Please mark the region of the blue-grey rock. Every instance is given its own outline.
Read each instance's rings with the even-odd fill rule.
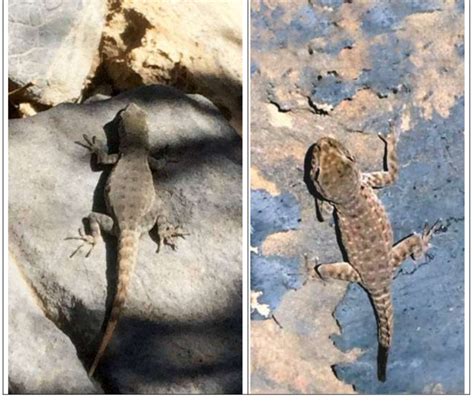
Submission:
[[[278,213],[281,224],[293,220],[297,211],[301,221],[289,237],[272,237],[271,242],[278,241],[278,256],[252,256],[252,285],[263,291],[258,300],[269,305],[278,317],[284,318],[301,315],[315,315],[307,324],[315,334],[329,337],[335,331],[317,324],[318,319],[335,310],[336,305],[320,292],[321,288],[339,295],[344,282],[313,283],[312,309],[308,311],[300,293],[308,293],[308,288],[294,292],[291,287],[299,288],[297,267],[303,267],[303,253],[318,257],[321,263],[341,260],[341,249],[330,221],[322,223],[316,220],[313,201],[296,166],[302,167],[305,150],[321,136],[332,136],[347,144],[364,170],[380,170],[383,166],[383,144],[375,135],[390,132],[390,121],[401,117],[402,133],[398,148],[400,174],[396,184],[378,192],[391,219],[396,241],[415,231],[421,232],[426,221],[432,225],[439,217],[443,219],[443,229],[434,239],[425,264],[416,265],[409,260],[403,265],[394,284],[395,318],[395,339],[389,362],[388,380],[385,385],[376,382],[376,336],[375,317],[367,297],[359,287],[352,285],[335,313],[343,335],[334,338],[337,346],[347,352],[343,359],[330,354],[325,357],[305,356],[303,362],[310,367],[318,367],[332,361],[337,377],[356,388],[359,393],[463,393],[464,305],[464,144],[463,65],[464,61],[463,26],[463,2],[371,0],[367,2],[315,0],[304,4],[295,0],[281,3],[257,1],[252,6],[252,63],[254,67],[252,78],[252,163],[261,176],[271,181],[272,187],[294,195],[288,206]],[[268,391],[277,377],[294,373],[295,367],[286,369],[271,364],[273,351],[269,348],[268,356],[260,350],[257,355],[267,358],[256,369],[254,378],[261,390]],[[261,223],[253,246],[264,245],[276,224],[270,219]],[[291,320],[283,324],[282,337],[296,334],[302,344],[313,342]],[[303,393],[307,390],[299,378],[286,380],[282,388],[288,393]],[[351,348],[361,348],[367,352],[356,360]],[[269,324],[259,337],[274,337]],[[338,383],[328,378],[331,387],[338,391]],[[277,106],[277,112],[269,113],[269,103]],[[288,345],[289,355],[297,349]],[[328,385],[315,385],[318,391]]]
[[[357,391],[364,393],[431,393],[431,385],[437,385],[444,393],[463,393],[464,387],[464,178],[464,136],[463,129],[464,103],[462,97],[452,109],[448,120],[437,116],[427,122],[418,115],[413,129],[403,135],[398,148],[401,167],[400,178],[395,188],[382,191],[382,199],[392,219],[396,241],[408,235],[413,231],[421,232],[424,222],[433,224],[438,218],[442,218],[443,230],[433,238],[431,248],[424,263],[417,265],[410,260],[404,263],[393,285],[394,315],[395,326],[393,344],[390,354],[386,383],[378,382],[376,378],[376,356],[377,344],[375,316],[366,293],[357,285],[350,286],[345,297],[334,314],[342,330],[342,335],[335,338],[336,345],[345,351],[356,347],[368,350],[355,364],[335,365],[335,371],[344,381],[354,384]]]

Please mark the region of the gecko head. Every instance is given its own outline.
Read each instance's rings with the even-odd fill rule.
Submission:
[[[121,111],[120,116],[119,128],[120,142],[120,149],[141,148],[150,149],[149,139],[147,119],[147,115],[145,111],[137,105],[131,102],[126,108]]]
[[[323,137],[314,144],[312,154],[310,176],[317,190],[323,197],[331,202],[338,203],[342,203],[352,198],[354,193],[358,191],[360,182],[359,173],[355,160],[351,153],[338,141],[332,138],[327,137]]]

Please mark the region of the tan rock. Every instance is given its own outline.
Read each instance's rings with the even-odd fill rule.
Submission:
[[[120,2],[111,1],[109,15],[102,42],[102,66],[118,90],[125,90],[144,84],[160,83],[175,86],[187,92],[196,92],[204,95],[214,102],[240,133],[242,124],[241,90],[242,74],[242,3],[228,0],[210,3],[195,0],[183,2],[175,1],[157,2],[153,0],[125,0]]]

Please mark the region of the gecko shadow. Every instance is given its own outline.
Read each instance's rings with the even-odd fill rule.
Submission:
[[[319,193],[314,185],[310,172],[311,170],[311,161],[314,148],[315,144],[312,144],[308,149],[305,155],[304,164],[304,177],[303,179],[307,187],[309,193],[313,196],[315,204],[315,210],[318,221],[323,222],[325,221],[325,216],[324,218],[323,213],[320,209],[316,200],[325,200],[320,193]],[[336,212],[333,210],[332,214],[338,246],[342,254],[344,261],[348,261],[348,256],[342,240]]]
[[[114,381],[117,374],[135,378],[140,383],[158,385],[172,390],[173,386],[188,382],[202,385],[202,389],[206,390],[206,383],[218,384],[217,390],[213,385],[209,391],[221,390],[225,394],[242,394],[242,361],[241,316],[236,312],[236,316],[208,321],[176,322],[164,322],[160,323],[133,318],[124,318],[120,330],[120,337],[117,337],[110,355],[106,357],[98,375],[106,392],[120,392],[120,385]]]
[[[94,376],[99,382],[106,393],[144,393],[126,388],[131,383],[145,389],[148,387],[173,392],[173,388],[179,388],[191,383],[193,388],[211,393],[240,394],[242,382],[242,322],[240,302],[229,307],[227,315],[210,320],[201,320],[197,319],[184,321],[162,320],[151,320],[128,315],[126,311],[120,320],[113,338]],[[90,346],[84,338],[84,317],[94,317],[102,315],[99,311],[89,311],[82,305],[76,306],[75,313],[69,320],[69,324],[63,323],[63,330],[71,339],[77,349],[79,357],[87,369],[95,353],[90,351]]]

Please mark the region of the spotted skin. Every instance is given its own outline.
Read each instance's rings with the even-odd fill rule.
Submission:
[[[422,234],[413,234],[394,246],[392,229],[384,208],[374,190],[394,183],[398,174],[398,164],[396,150],[399,134],[398,129],[394,129],[392,133],[382,140],[386,141],[387,171],[363,173],[358,169],[354,156],[339,142],[332,138],[324,137],[312,146],[312,152],[310,176],[321,200],[335,209],[341,237],[347,256],[347,262],[315,265],[317,272],[323,279],[332,278],[359,283],[369,292],[378,320],[379,355],[378,360],[378,379],[385,382],[387,360],[393,334],[393,312],[390,288],[394,273],[399,265],[411,254],[415,259],[421,257],[430,247],[429,241],[436,228],[426,228]]]
[[[179,226],[175,227],[168,224],[165,217],[161,214],[163,210],[157,197],[150,167],[161,168],[165,165],[149,155],[150,149],[146,112],[135,104],[131,103],[120,113],[119,128],[119,154],[108,154],[104,144],[94,137],[90,139],[84,135],[85,144],[81,144],[96,155],[99,164],[115,164],[105,186],[105,197],[108,215],[93,212],[88,217],[91,231],[90,235],[80,230],[79,237],[70,237],[66,239],[78,239],[83,242],[71,256],[85,245],[90,247],[87,257],[102,238],[101,231],[118,236],[117,270],[118,274],[117,288],[110,315],[101,343],[89,371],[89,376],[92,376],[111,339],[126,300],[131,275],[136,265],[139,239],[142,234],[149,231],[156,225],[159,238],[159,245],[165,244],[175,248],[175,238],[187,235]]]

